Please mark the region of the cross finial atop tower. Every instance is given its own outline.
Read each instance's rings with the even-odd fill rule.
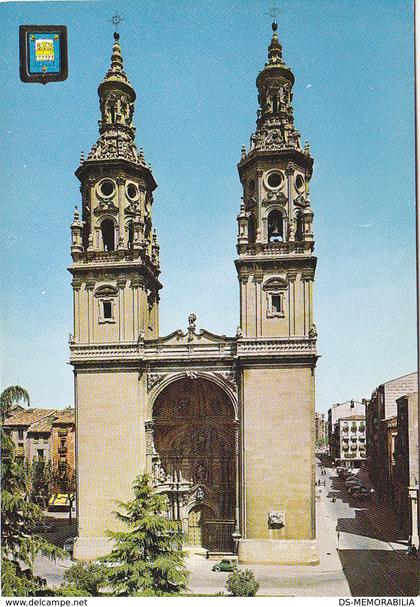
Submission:
[[[118,31],[118,26],[121,22],[124,19],[116,12],[114,16],[112,17],[111,21],[115,27],[115,32],[117,35]]]
[[[271,8],[268,13],[270,17],[272,17],[274,21],[273,26],[276,22],[276,18],[280,15],[281,11],[278,8],[276,2],[276,0],[273,1],[273,5]]]

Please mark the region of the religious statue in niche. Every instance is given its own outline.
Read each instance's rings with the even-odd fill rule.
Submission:
[[[166,474],[164,469],[161,465],[157,464],[154,467],[154,478],[156,482],[162,483],[166,482]]]
[[[111,123],[114,123],[116,118],[116,113],[118,97],[115,93],[111,93],[106,100],[105,105],[105,112],[106,116]]]
[[[199,462],[195,469],[195,480],[199,482],[205,482],[207,478],[207,469],[206,465],[202,462]]]
[[[292,220],[289,225],[288,228],[288,240],[291,242],[295,241],[296,231],[296,225],[295,221]]]
[[[204,500],[205,494],[203,488],[199,487],[196,492],[196,499],[197,501],[201,501]]]

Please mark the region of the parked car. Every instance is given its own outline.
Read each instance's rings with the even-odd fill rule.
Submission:
[[[345,487],[346,489],[350,487],[350,486],[359,485],[360,485],[360,481],[353,478],[345,481]]]
[[[62,494],[55,494],[49,499],[48,506],[49,511],[69,511],[70,505],[74,500],[74,494],[69,494],[66,493]]]
[[[353,495],[357,492],[359,492],[365,489],[363,485],[356,485],[348,488],[348,492],[352,495]]]
[[[74,547],[74,542],[75,544],[76,537],[70,537],[66,539],[62,548],[72,556]]]
[[[353,497],[355,497],[357,499],[363,500],[367,500],[371,499],[371,495],[369,491],[367,489],[363,488],[358,491],[356,491],[353,493]]]
[[[351,471],[347,469],[343,469],[343,471],[339,473],[339,478],[344,479],[344,480],[350,477],[354,476],[354,473]]]
[[[212,571],[217,571],[215,572],[223,571],[227,571],[231,572],[236,570],[238,566],[238,558],[236,557],[226,557],[221,560],[221,561],[217,563],[212,567]]]

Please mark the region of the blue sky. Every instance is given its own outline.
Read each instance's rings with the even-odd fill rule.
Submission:
[[[1,296],[2,322],[2,387],[18,382],[30,391],[33,406],[60,408],[73,403],[73,381],[68,359],[68,335],[72,328],[72,296],[68,268],[71,221],[74,205],[81,202],[75,173],[81,150],[88,151],[97,138],[98,103],[97,88],[109,65],[113,39],[111,20],[116,8],[124,19],[120,27],[125,69],[137,93],[135,119],[138,147],[143,146],[159,185],[155,198],[154,221],[161,247],[161,335],[186,326],[189,312],[196,312],[198,328],[234,335],[238,321],[238,290],[235,270],[236,216],[242,194],[236,168],[241,148],[254,129],[257,106],[255,79],[265,60],[271,33],[270,2],[251,0],[137,0],[131,1],[0,3],[2,50],[1,56],[0,123],[3,182],[3,199],[0,237],[3,277]],[[317,410],[324,411],[335,402],[368,396],[377,384],[416,369],[414,108],[413,103],[413,18],[410,0],[286,0],[280,4],[279,31],[285,58],[295,73],[294,104],[296,126],[310,143],[315,165],[311,189],[318,263],[315,298],[320,358],[317,370]],[[42,86],[19,81],[18,26],[32,23],[67,24],[69,36],[69,78],[64,82]]]

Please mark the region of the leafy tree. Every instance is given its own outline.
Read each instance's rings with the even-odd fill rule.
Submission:
[[[79,594],[73,596],[101,596],[101,589],[106,582],[105,568],[95,563],[76,563],[65,572],[64,578],[67,583],[59,589],[65,592],[69,590],[77,592]]]
[[[3,596],[32,596],[41,592],[45,585],[45,581],[33,574],[33,563],[35,558],[39,553],[53,557],[62,556],[63,551],[50,544],[36,533],[37,526],[43,518],[42,510],[29,500],[28,467],[15,460],[13,440],[4,431],[2,426],[1,439],[2,452],[1,479],[1,503],[2,560],[1,575]],[[29,397],[26,391],[18,386],[13,386],[6,389],[0,396],[0,407],[2,421],[10,414],[13,404],[18,400],[23,401],[29,404]]]
[[[57,493],[67,494],[69,501],[69,525],[72,525],[72,508],[76,498],[76,473],[74,469],[69,466],[63,470],[58,467],[54,467],[52,474],[52,492]]]
[[[50,461],[40,461],[32,462],[31,469],[31,501],[38,504],[41,508],[45,509],[51,495],[52,487],[52,470]]]
[[[259,583],[255,580],[253,572],[249,568],[242,571],[236,571],[230,574],[226,583],[226,587],[232,596],[243,596],[248,597],[255,596],[259,588]]]
[[[123,512],[114,513],[118,519],[128,527],[128,531],[108,532],[109,537],[116,542],[111,553],[102,559],[108,583],[117,595],[123,596],[144,595],[152,596],[175,595],[186,588],[188,576],[184,561],[186,554],[182,550],[183,535],[177,521],[169,520],[166,515],[167,501],[163,495],[153,493],[147,473],[138,477],[133,484],[134,498],[132,502],[117,502]]]
[[[10,416],[13,406],[21,404],[29,406],[30,402],[30,398],[28,392],[23,388],[19,386],[10,386],[3,391],[0,396],[0,404],[1,414],[2,420]]]

